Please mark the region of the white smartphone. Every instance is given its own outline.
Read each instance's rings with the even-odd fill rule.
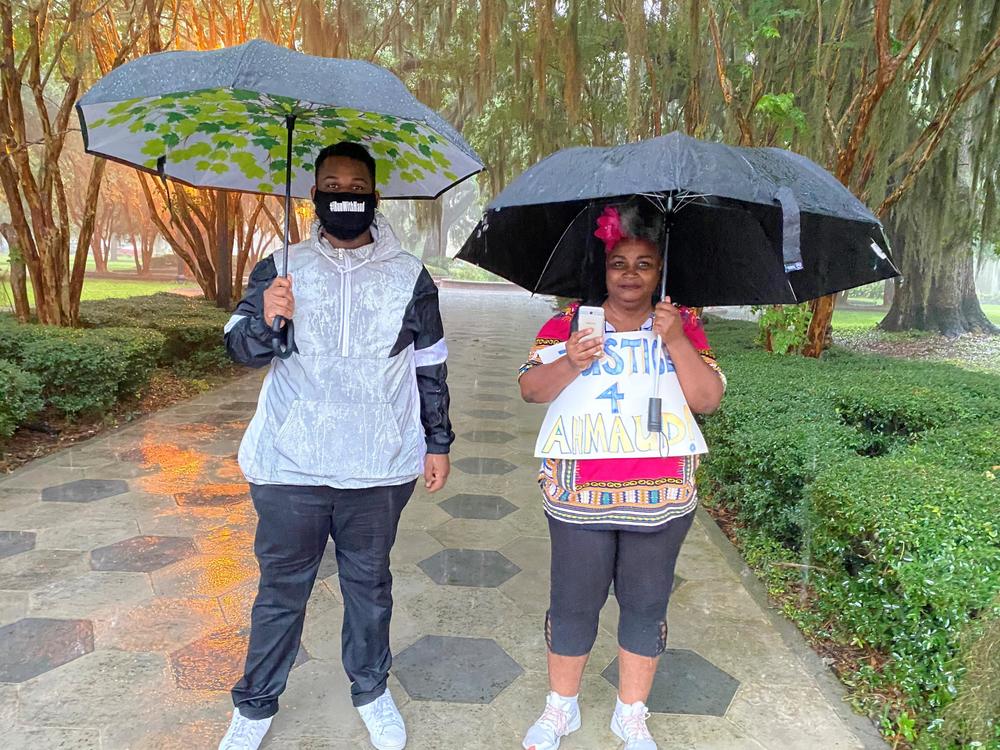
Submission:
[[[578,320],[577,331],[584,331],[589,329],[592,332],[583,338],[587,339],[600,337],[603,338],[605,331],[605,312],[602,307],[592,306],[580,306],[578,313]]]

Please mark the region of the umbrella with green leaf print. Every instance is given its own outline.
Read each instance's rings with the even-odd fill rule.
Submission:
[[[434,198],[483,169],[482,161],[450,124],[415,98],[394,74],[368,62],[308,56],[258,39],[236,47],[209,51],[172,51],[145,56],[113,70],[92,87],[76,104],[87,151],[191,186],[285,196],[284,244],[287,249],[291,197],[307,198],[314,183],[313,164],[316,154],[327,144],[350,140],[365,145],[376,161],[376,182],[382,198]],[[276,354],[291,354],[290,329],[288,347],[280,347],[275,336]],[[283,252],[282,276],[287,274],[287,252]]]
[[[452,126],[413,97],[400,80],[387,70],[362,61],[312,57],[258,40],[236,47],[203,52],[176,51],[150,55],[121,66],[102,78],[77,104],[87,152],[116,160],[190,185],[283,196],[289,171],[292,197],[307,197],[314,181],[311,162],[324,145],[345,140],[365,144],[376,160],[378,186],[383,198],[433,198],[484,168],[479,158]],[[290,122],[294,128],[289,162],[288,139]]]

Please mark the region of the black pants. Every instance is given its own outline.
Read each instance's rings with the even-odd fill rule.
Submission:
[[[611,582],[620,608],[618,643],[626,651],[648,657],[658,656],[665,648],[667,632],[666,612],[673,583],[675,565],[681,546],[694,518],[693,512],[669,521],[654,531],[596,530],[549,518],[552,560],[551,570],[550,608],[546,618],[546,638],[549,649],[555,654],[565,656],[582,656],[590,652],[596,639],[600,612],[607,600]]]
[[[232,690],[233,702],[246,718],[261,719],[274,715],[298,650],[307,604],[328,538],[334,541],[345,610],[342,637],[343,664],[352,684],[352,697],[355,707],[370,703],[384,693],[390,667],[389,628],[392,611],[391,577],[389,554],[395,540],[399,518],[414,489],[415,481],[404,485],[351,490],[283,485],[251,485],[251,494],[258,516],[254,548],[261,572],[258,592],[252,611],[251,630],[244,676]]]

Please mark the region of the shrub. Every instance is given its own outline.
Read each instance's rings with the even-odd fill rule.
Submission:
[[[122,398],[138,391],[147,384],[151,373],[161,355],[165,340],[161,334],[147,329],[135,328],[117,328],[100,330],[70,329],[30,324],[21,325],[5,321],[0,326],[0,357],[8,359],[38,378],[46,406],[69,418],[101,412],[109,408]]]
[[[963,371],[953,366],[857,355],[835,349],[821,360],[769,356],[753,349],[754,324],[710,320],[707,331],[730,383],[720,411],[705,420],[704,432],[711,450],[699,473],[706,502],[723,504],[734,512],[749,554],[764,562],[784,556],[815,563],[808,580],[814,595],[801,620],[817,634],[847,644],[870,646],[889,658],[881,668],[859,665],[854,684],[872,691],[903,695],[906,713],[898,718],[901,734],[921,737],[925,747],[945,747],[936,738],[945,709],[961,690],[971,649],[961,648],[961,632],[975,629],[1000,589],[1000,380],[995,375]]]
[[[940,734],[941,741],[962,747],[1000,747],[1000,595],[998,595],[983,620],[967,630],[963,642],[963,655],[967,670],[955,701],[945,708]],[[932,747],[931,743],[924,743],[924,747]]]
[[[166,338],[159,362],[162,365],[169,365],[189,359],[199,353],[223,349],[223,328],[231,315],[206,301],[162,292],[152,295],[129,298],[82,302],[80,313],[82,325],[91,328],[106,328],[119,326],[124,323],[158,331]]]
[[[0,360],[0,438],[10,437],[19,425],[42,408],[41,385],[36,377],[19,369],[10,362]]]
[[[956,692],[963,666],[956,662],[959,631],[988,606],[1000,587],[1000,484],[981,472],[943,466],[925,456],[922,461],[906,454],[873,461],[858,457],[831,467],[811,484],[812,520],[811,552],[814,560],[827,571],[814,578],[820,611],[835,619],[840,636],[893,655],[881,677],[901,687],[915,707],[936,709],[948,704]]]

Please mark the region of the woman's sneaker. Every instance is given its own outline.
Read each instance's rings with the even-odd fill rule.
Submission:
[[[631,704],[624,704],[619,700],[611,721],[611,731],[624,742],[624,750],[658,750],[657,746],[645,724],[650,712],[642,701]]]
[[[234,709],[232,720],[227,732],[219,746],[219,750],[257,750],[260,745],[272,722],[272,717],[258,720],[250,719],[242,716],[238,709]]]
[[[357,708],[368,730],[372,745],[378,750],[401,750],[405,747],[407,738],[404,723],[400,713],[388,689],[373,702]]]
[[[581,725],[580,711],[576,698],[565,698],[554,692],[550,692],[546,700],[546,706],[542,715],[529,729],[522,743],[525,750],[557,750],[562,738],[579,729]]]

